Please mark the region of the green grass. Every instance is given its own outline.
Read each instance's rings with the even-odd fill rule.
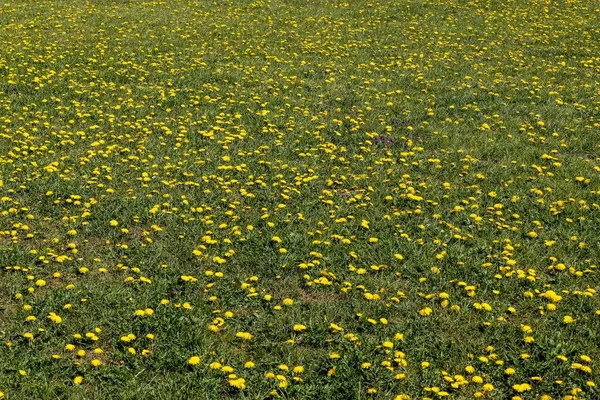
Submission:
[[[0,391],[6,399],[268,399],[434,399],[442,397],[500,399],[596,399],[600,353],[600,240],[600,7],[593,1],[333,1],[261,0],[219,1],[25,1],[0,4],[0,358]],[[136,310],[152,309],[152,315],[136,316]],[[251,333],[250,341],[237,337],[238,331]],[[193,355],[201,358],[197,366],[187,364]]]

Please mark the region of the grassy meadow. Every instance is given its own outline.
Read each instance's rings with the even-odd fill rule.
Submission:
[[[600,399],[600,3],[592,0],[171,0],[4,1],[0,9],[0,399],[32,399],[500,399]]]

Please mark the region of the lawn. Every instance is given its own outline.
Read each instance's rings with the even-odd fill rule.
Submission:
[[[0,9],[0,399],[439,399],[600,399],[600,30],[600,4],[593,0],[220,0],[86,0],[5,0]]]

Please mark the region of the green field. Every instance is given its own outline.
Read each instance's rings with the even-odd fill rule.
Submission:
[[[0,6],[0,396],[12,399],[439,399],[600,399],[600,21],[600,3],[593,0],[224,0],[220,1],[64,0],[5,0]]]

